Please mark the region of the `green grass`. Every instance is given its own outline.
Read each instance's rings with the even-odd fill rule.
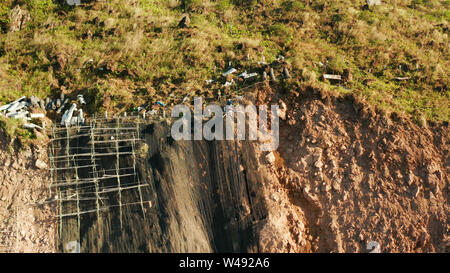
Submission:
[[[4,0],[0,4],[0,26],[4,32],[0,36],[0,104],[9,101],[23,94],[45,96],[59,93],[62,88],[75,94],[84,93],[90,102],[89,111],[123,111],[147,102],[163,101],[169,105],[178,103],[188,94],[193,93],[215,99],[219,91],[226,96],[236,91],[224,90],[218,85],[207,86],[204,80],[216,77],[228,67],[228,61],[250,71],[264,55],[268,62],[282,54],[290,64],[297,84],[330,85],[320,81],[323,73],[342,73],[348,67],[353,73],[353,81],[345,84],[345,88],[335,88],[339,92],[355,92],[365,97],[368,102],[386,110],[399,112],[416,120],[423,116],[432,121],[449,121],[449,81],[448,70],[450,66],[448,40],[449,1],[421,0],[402,1],[397,0],[366,10],[356,1],[345,0],[333,1],[296,1],[276,0],[250,1],[228,0],[219,1],[197,0],[144,0],[136,1],[126,0],[96,1],[74,8],[52,0],[34,0],[18,1],[32,14],[32,22],[21,32],[7,33],[8,15],[12,2]],[[190,12],[191,28],[179,29],[177,25],[184,12]],[[103,107],[104,96],[112,96],[111,105]],[[409,76],[411,80],[404,82],[394,81],[399,76]],[[373,79],[374,83],[368,86],[363,83],[367,79]],[[88,67],[84,65],[89,58],[94,60]],[[248,54],[253,61],[245,60]]]

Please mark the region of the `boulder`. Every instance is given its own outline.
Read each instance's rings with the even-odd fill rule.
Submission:
[[[14,32],[22,30],[25,26],[31,19],[31,17],[28,11],[20,8],[19,4],[18,6],[17,6],[11,10],[10,15],[10,23],[9,28],[10,32]]]
[[[188,28],[190,25],[190,18],[188,14],[185,14],[181,20],[178,25],[181,28]]]

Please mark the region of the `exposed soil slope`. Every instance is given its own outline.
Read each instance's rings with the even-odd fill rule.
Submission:
[[[42,203],[49,197],[48,184],[50,178],[46,163],[46,156],[45,143],[40,143],[42,146],[33,146],[17,152],[8,152],[8,146],[5,135],[0,131],[0,252],[56,252],[55,239],[55,234],[56,224],[54,216],[54,207],[50,204],[36,205],[36,203]]]
[[[247,95],[259,103],[283,105],[282,110],[287,117],[280,122],[280,146],[273,154],[259,151],[259,142],[199,141],[173,141],[170,136],[170,127],[165,123],[147,125],[142,133],[145,139],[136,165],[141,179],[150,185],[143,195],[148,202],[144,211],[138,206],[124,207],[123,226],[119,224],[119,209],[105,211],[99,221],[94,214],[83,217],[80,232],[74,223],[66,220],[57,246],[63,252],[65,243],[75,240],[80,241],[82,252],[367,252],[366,246],[371,240],[380,243],[382,252],[449,252],[449,134],[448,124],[432,124],[422,128],[408,121],[375,110],[352,95],[342,97],[309,88],[285,91],[264,86]],[[45,199],[47,172],[36,168],[35,159],[40,158],[40,153],[26,151],[17,157],[9,155],[4,146],[1,155],[1,200],[3,233],[1,242],[12,251],[54,251],[55,224],[42,221],[55,213],[48,208],[29,208],[28,204]],[[27,207],[31,214],[22,208],[19,221],[13,219],[13,207]],[[123,195],[131,203],[137,196]],[[19,223],[19,237],[15,237],[17,223]]]
[[[260,102],[285,103],[287,107],[287,119],[280,124],[280,146],[275,155],[277,160],[269,169],[274,175],[271,187],[282,189],[286,194],[285,205],[299,208],[299,217],[305,220],[308,241],[312,242],[313,251],[328,252],[364,252],[368,241],[378,241],[385,252],[448,252],[450,235],[448,174],[449,168],[449,124],[431,125],[427,128],[421,128],[410,122],[375,111],[352,95],[338,97],[308,88],[283,94],[277,93],[267,87],[258,93]],[[293,237],[297,236],[298,225],[289,220]]]

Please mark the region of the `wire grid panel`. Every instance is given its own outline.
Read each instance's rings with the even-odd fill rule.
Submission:
[[[149,184],[142,183],[136,170],[136,159],[135,148],[142,142],[140,138],[140,119],[135,120],[131,117],[127,119],[93,119],[83,126],[73,127],[54,127],[51,132],[52,138],[50,148],[50,160],[51,182],[49,188],[58,203],[59,212],[57,216],[60,221],[60,230],[62,226],[62,222],[64,217],[76,217],[80,229],[81,215],[88,214],[96,214],[99,218],[101,212],[112,208],[119,208],[120,223],[122,227],[123,212],[122,207],[132,205],[141,205],[142,211],[145,218],[144,201],[141,189]],[[137,191],[138,200],[130,200],[124,201],[122,197],[125,191]]]

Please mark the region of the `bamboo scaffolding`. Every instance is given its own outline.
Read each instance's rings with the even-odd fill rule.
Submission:
[[[109,140],[103,141],[94,141],[95,144],[112,143],[127,142],[131,142],[131,141],[135,142],[137,140],[133,138],[134,139],[122,139],[118,138],[116,139]],[[90,142],[87,144],[91,144],[91,140]]]
[[[76,192],[77,212],[79,213],[80,211],[80,201],[78,184],[76,184]],[[79,240],[77,241],[80,241],[81,233],[81,221],[80,214],[78,214],[77,220],[78,228]],[[73,163],[75,167],[75,183],[77,183],[79,179],[78,173],[78,169],[77,164],[78,163],[74,162]],[[87,200],[85,199],[84,199],[82,200]]]
[[[96,195],[97,199],[96,198],[97,217],[97,219],[100,219],[100,211],[99,198],[98,200],[99,196],[98,190],[99,192],[99,187],[96,172],[96,167],[93,167],[93,172]],[[91,159],[93,166],[95,163],[95,145],[93,142],[91,145],[92,150],[91,151]],[[94,132],[95,124],[93,125],[94,127],[92,128],[91,129],[91,139],[94,139]]]
[[[141,120],[139,116],[131,117],[104,119],[93,119],[87,125],[74,127],[53,127],[51,143],[50,168],[52,179],[49,186],[49,191],[56,190],[57,199],[44,202],[58,202],[59,212],[55,217],[59,218],[60,229],[59,233],[61,239],[63,228],[63,217],[77,216],[79,237],[81,234],[81,215],[89,213],[96,213],[99,221],[101,212],[115,207],[119,207],[120,224],[122,229],[124,220],[123,215],[125,206],[139,204],[145,217],[144,203],[152,201],[145,201],[142,191],[143,187],[150,186],[142,183],[136,169],[136,154],[135,150],[137,143],[143,141],[140,137],[140,126]],[[139,202],[123,203],[123,191],[137,190],[139,194]],[[102,157],[115,156],[115,166],[107,170],[100,168]],[[133,160],[133,166],[121,166],[121,160],[124,156],[131,156]],[[105,206],[104,204],[117,201],[116,205]],[[92,169],[83,172],[83,178],[79,177],[82,169]],[[80,146],[81,141],[85,146]],[[72,145],[75,139],[76,145]],[[108,122],[100,122],[102,120]]]
[[[57,215],[54,217],[66,217],[75,216],[79,213],[66,213],[68,214]],[[120,205],[110,205],[112,206],[103,207],[98,210],[102,211],[109,210],[109,209],[118,207]],[[80,212],[80,214],[84,214],[93,213],[97,211],[97,209],[91,209],[93,210],[88,210]],[[121,205],[123,206],[138,205],[142,202],[133,202],[131,203],[127,203]],[[148,201],[143,201],[146,202],[151,202],[150,200]]]
[[[116,147],[116,170],[117,180],[119,191],[118,189],[119,201],[119,207],[120,223],[121,229],[122,227],[122,202],[121,187],[121,183],[119,174],[120,162],[120,158],[119,154],[120,152],[118,144],[120,142],[115,141]],[[118,129],[116,129],[116,135],[118,138]],[[119,127],[119,120],[117,120],[117,127]]]
[[[120,189],[117,187],[118,188],[108,189],[104,189],[104,190],[99,193],[102,194],[103,194],[112,192],[128,190],[134,189],[142,187],[146,187],[150,185],[140,184],[140,185],[136,185],[127,187],[120,187]]]
[[[145,219],[145,212],[143,202],[143,198],[142,194],[141,187],[138,187],[139,196],[141,204],[141,207],[144,219]],[[133,162],[133,169],[136,174],[136,157],[134,152],[135,150],[134,143],[136,142],[133,142],[132,144],[132,148],[133,156],[132,154]],[[138,184],[139,185],[140,185],[140,181],[139,176],[137,176]]]
[[[50,172],[51,178],[49,186],[49,194],[51,194],[51,185],[56,181],[54,181],[55,179],[54,174],[52,169],[56,168],[55,167],[54,160],[54,152],[55,154],[54,148],[54,144],[55,143],[51,142],[50,149],[50,167],[51,165]],[[54,137],[55,136],[54,127],[52,127],[53,129],[52,133],[52,137]]]
[[[54,187],[73,186],[77,185],[93,183],[94,183],[95,185],[96,181],[103,180],[105,180],[117,178],[117,175],[108,175],[104,177],[100,177],[85,179],[80,179],[79,182],[68,182],[66,181],[71,181],[73,180],[69,180],[61,181],[58,183],[53,184],[52,187]],[[137,174],[125,174],[121,175],[118,176],[122,177],[127,177],[134,176]],[[98,172],[97,172],[93,174],[98,174]]]
[[[109,156],[116,155],[116,153],[104,153],[96,154],[94,150],[92,153],[76,154],[61,156],[57,156],[53,158],[58,159],[60,159],[72,157],[88,157],[94,155],[95,155],[94,159],[98,156]],[[119,155],[132,155],[132,152],[120,152]],[[92,143],[92,146],[96,144]]]
[[[96,165],[83,165],[85,166],[80,166],[78,167],[72,166],[57,168],[50,168],[51,172],[53,170],[65,170],[78,169],[87,168],[95,166],[98,166]],[[76,164],[76,162],[73,163]]]
[[[87,158],[72,158],[72,163],[74,160],[78,162],[88,161],[88,163],[91,163],[91,158],[89,157]],[[57,164],[66,162],[66,160],[54,160],[54,163]]]
[[[115,169],[110,169],[104,170],[106,169],[102,169],[96,172],[98,173],[113,172],[117,170]],[[118,169],[122,171],[125,170],[134,170],[134,168],[132,167],[126,167],[122,168],[120,168]],[[89,174],[93,174],[93,172],[89,172]]]
[[[89,151],[92,149],[89,147],[85,147],[79,146],[81,147],[71,146],[71,149],[74,150],[84,150]],[[98,146],[97,149],[109,149],[114,148],[115,150],[115,145],[113,146],[106,145],[104,146]],[[129,145],[119,145],[120,148],[130,148],[131,146],[131,144],[127,144]],[[90,146],[91,142],[90,142],[86,144],[89,144]],[[95,144],[100,144],[96,142]],[[120,142],[119,140],[118,142]]]
[[[140,187],[146,187],[150,185],[145,184],[139,184],[141,185],[135,184],[122,184],[122,188],[121,186],[122,191],[124,190],[137,188]],[[99,194],[113,192],[118,190],[119,189],[115,186],[111,186],[111,187],[102,188],[102,192],[99,192]],[[95,196],[96,191],[91,191],[93,192],[85,192],[84,195],[91,195]],[[106,198],[100,197],[98,198],[100,199],[104,199]],[[55,201],[59,200],[60,199],[55,199]],[[65,200],[63,199],[62,199],[63,201]],[[104,192],[107,191],[109,192]],[[88,198],[90,197],[85,197]],[[62,192],[64,192],[63,190]],[[81,196],[83,196],[82,194]],[[94,198],[93,196],[92,198]],[[132,186],[129,186],[130,185]]]
[[[74,139],[84,137],[88,137],[91,135],[87,134],[76,134],[78,135],[74,135],[70,137],[70,139]],[[54,142],[64,140],[66,140],[66,138],[64,137],[57,137],[59,138],[55,138],[50,141]]]
[[[64,198],[60,199],[55,199],[49,200],[42,202],[37,202],[30,205],[34,205],[38,204],[40,205],[47,204],[55,202],[69,202],[78,201],[78,199]],[[86,197],[84,198],[80,197],[76,197],[79,198],[79,201],[95,201],[96,199],[96,197]],[[100,197],[100,199],[105,200],[109,199],[107,198],[109,197]]]

